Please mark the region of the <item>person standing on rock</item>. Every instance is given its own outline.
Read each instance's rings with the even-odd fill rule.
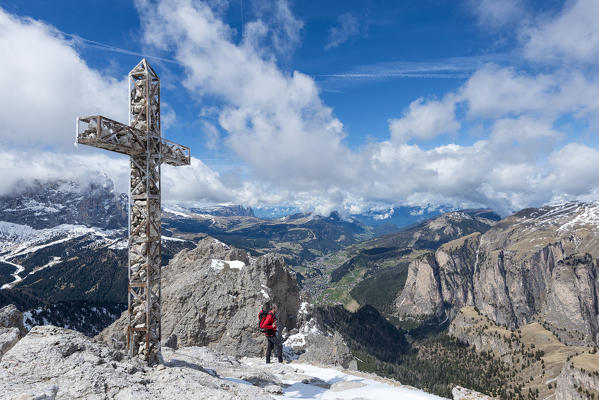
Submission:
[[[281,363],[283,362],[282,353],[282,344],[280,340],[277,336],[277,332],[276,313],[278,309],[277,305],[273,304],[270,310],[267,314],[263,321],[261,322],[260,327],[264,329],[264,332],[267,340],[266,363],[270,363],[271,353],[274,347],[276,356],[278,357],[278,361]]]

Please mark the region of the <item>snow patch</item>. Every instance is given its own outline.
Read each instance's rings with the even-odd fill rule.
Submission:
[[[398,382],[382,378],[354,375],[349,372],[333,368],[320,367],[299,363],[292,363],[296,374],[282,373],[274,374],[285,384],[282,395],[272,395],[276,400],[295,399],[344,400],[360,399],[367,400],[396,399],[409,400],[445,400],[441,397],[430,394],[415,388],[403,386]],[[309,376],[325,382],[329,385],[335,385],[331,388],[323,387],[322,385],[312,384],[305,380],[297,379],[302,376]],[[263,360],[244,359],[246,365],[254,367],[256,362],[262,364]],[[236,382],[238,378],[234,378]]]
[[[178,216],[189,218],[193,217],[192,216],[191,214],[180,211],[183,210],[182,208],[178,207],[174,206],[176,207],[164,207],[163,210],[164,213],[169,213]]]
[[[0,239],[4,240],[19,241],[25,240],[34,236],[38,231],[27,225],[22,225],[4,221],[0,221]]]
[[[242,269],[245,267],[245,263],[241,261],[237,260],[232,260],[234,261],[228,261],[230,268],[235,269],[241,270]]]
[[[61,257],[55,256],[48,262],[48,263],[40,267],[36,267],[26,276],[33,275],[38,272],[49,267],[51,267],[61,262],[62,261]]]
[[[229,249],[229,246],[217,239],[213,239],[213,243],[219,245],[221,245],[223,248],[228,249]]]
[[[211,263],[210,267],[213,269],[220,271],[223,270],[225,266],[229,266],[229,268],[234,269],[240,270],[244,268],[245,267],[245,263],[243,261],[235,260],[228,261],[216,259],[211,259]]]
[[[127,249],[128,247],[128,239],[124,238],[126,239],[122,239],[114,241],[108,248],[116,250],[120,250]]]
[[[211,259],[211,263],[210,268],[220,271],[224,268],[224,261],[216,259]]]
[[[9,264],[15,267],[17,269],[16,270],[12,275],[14,279],[13,282],[7,283],[3,285],[0,289],[9,289],[13,287],[14,285],[23,280],[23,279],[24,278],[20,277],[20,273],[24,271],[24,267],[20,265],[15,264],[5,260],[0,260],[4,263]]]
[[[162,236],[162,240],[167,241],[184,242],[188,242],[188,240],[178,238],[174,237]]]
[[[308,314],[308,308],[310,304],[307,302],[302,302],[300,306],[300,308],[298,312],[299,314],[303,314],[304,315]]]

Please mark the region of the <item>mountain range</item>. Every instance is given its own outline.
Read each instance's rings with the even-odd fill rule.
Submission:
[[[170,204],[163,209],[163,265],[207,241],[216,240],[245,252],[250,259],[277,253],[293,273],[303,296],[321,311],[314,311],[322,329],[337,332],[358,359],[360,368],[393,378],[447,396],[455,382],[500,398],[544,398],[558,394],[564,398],[584,398],[597,383],[594,357],[599,338],[599,248],[598,241],[599,205],[592,203],[569,203],[526,209],[503,219],[491,210],[430,210],[430,218],[402,227],[372,223],[366,218],[344,217],[334,212],[327,216],[299,213],[273,218],[258,218],[252,209],[241,206],[194,207]],[[31,326],[53,323],[94,335],[113,321],[126,306],[126,196],[116,193],[110,183],[82,184],[58,181],[37,184],[0,199],[0,305],[13,303],[24,312],[25,323]],[[382,336],[367,336],[373,327],[384,327]],[[380,222],[402,212],[394,211],[373,219]],[[433,366],[444,364],[443,372]]]

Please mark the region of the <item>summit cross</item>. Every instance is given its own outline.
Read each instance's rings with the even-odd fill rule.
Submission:
[[[129,74],[129,126],[99,115],[77,118],[77,143],[101,148],[130,156],[129,234],[128,251],[128,307],[129,317],[127,335],[127,345],[130,355],[141,357],[149,363],[156,362],[160,353],[161,331],[161,163],[177,166],[190,165],[190,149],[186,147],[161,138],[160,117],[160,82],[158,76],[146,60],[142,59]]]

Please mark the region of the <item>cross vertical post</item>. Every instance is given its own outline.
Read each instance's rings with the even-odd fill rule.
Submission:
[[[156,362],[160,353],[161,328],[161,166],[163,162],[176,166],[190,164],[190,152],[189,148],[161,138],[160,119],[160,80],[152,68],[144,58],[129,74],[129,125],[125,125],[101,116],[79,117],[77,127],[77,142],[129,155],[130,161],[129,232],[128,255],[128,303],[129,321],[127,333],[127,343],[130,356],[138,356],[150,363]]]

